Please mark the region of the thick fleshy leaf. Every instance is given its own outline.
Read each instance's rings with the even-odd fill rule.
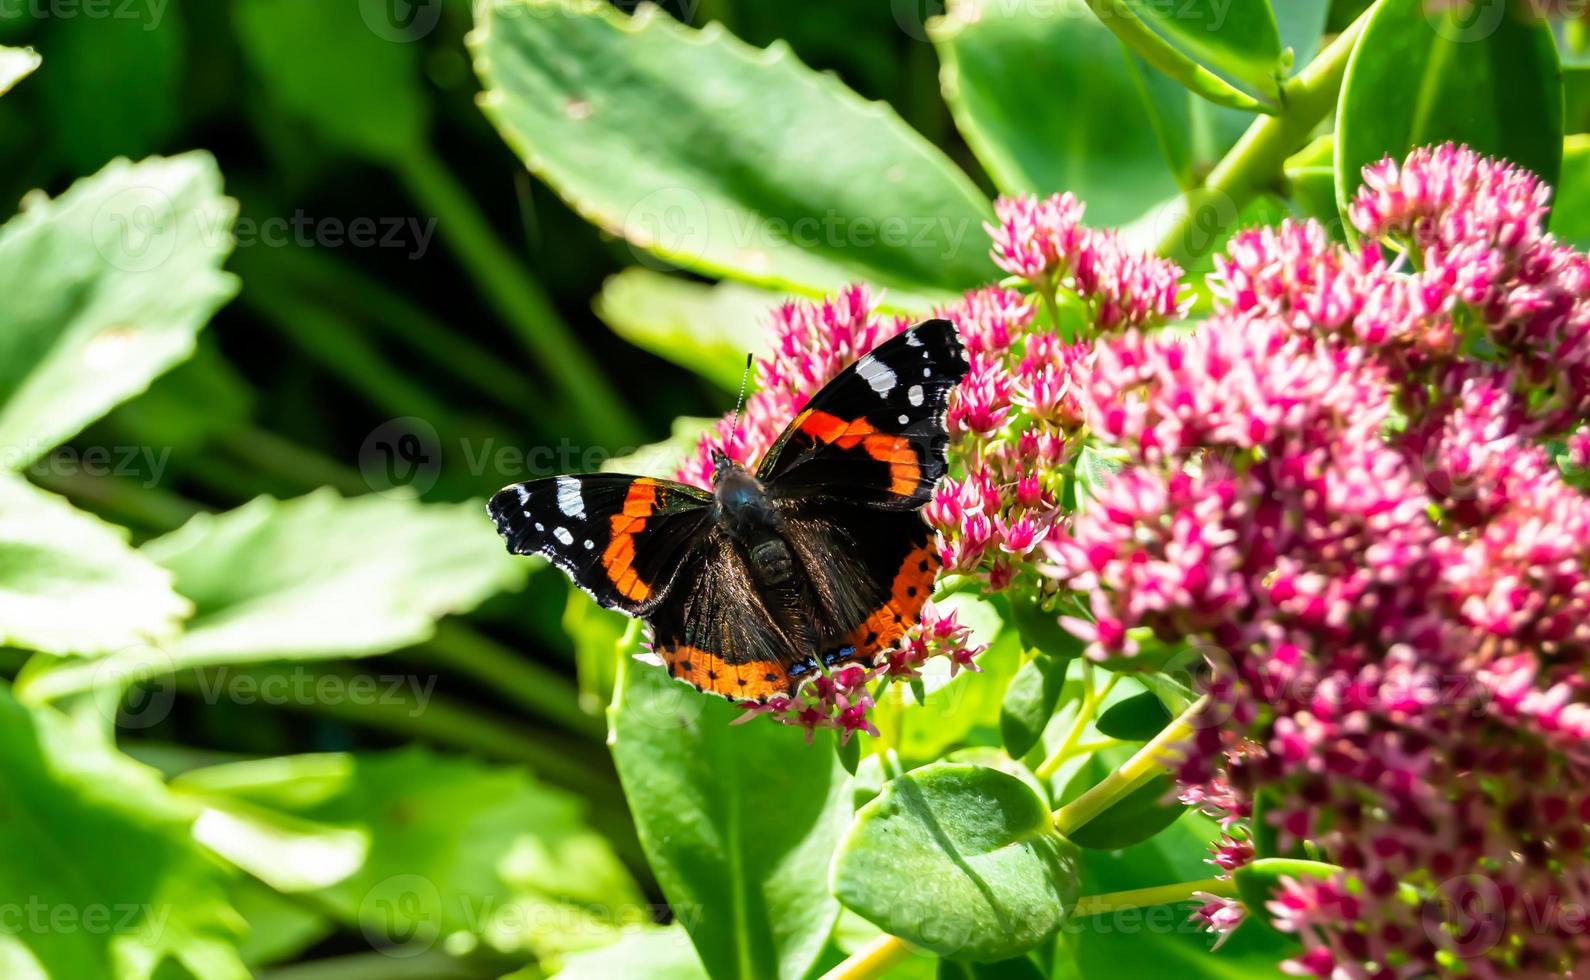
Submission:
[[[0,472],[0,644],[55,654],[98,656],[138,645],[167,643],[174,638],[193,606],[172,589],[172,574],[129,546],[126,531],[72,507],[66,500],[43,491],[14,475]]]
[[[930,22],[930,34],[942,60],[941,82],[959,130],[1002,191],[1041,194],[1070,191],[1088,205],[1087,220],[1093,224],[1118,225],[1138,216],[1154,202],[1179,191],[1177,180],[1162,152],[1156,129],[1136,74],[1119,42],[1090,12],[1084,0],[969,0],[951,5],[946,16]],[[1066,97],[1033,98],[1035,92],[1068,93]]]
[[[4,94],[18,82],[36,70],[41,62],[40,56],[31,49],[0,46],[0,94]]]
[[[421,83],[419,45],[409,43],[403,28],[389,22],[385,4],[368,2],[324,3],[317,0],[241,0],[233,6],[233,19],[244,54],[276,103],[294,118],[310,126],[321,140],[379,159],[393,159],[422,145],[428,125],[427,102]],[[416,16],[434,21],[440,5],[417,4]]]
[[[22,469],[117,404],[145,389],[151,380],[191,354],[198,330],[237,289],[235,278],[219,270],[232,245],[231,224],[236,204],[220,194],[220,177],[212,157],[198,152],[171,158],[153,158],[134,165],[119,159],[92,177],[78,181],[59,198],[34,204],[0,228],[0,294],[6,297],[6,322],[0,333],[0,468]]]
[[[569,956],[562,969],[553,975],[560,980],[609,980],[616,977],[646,977],[652,980],[704,980],[707,976],[686,932],[677,922],[665,928],[637,930],[605,948]],[[531,973],[527,969],[523,980],[540,980],[541,973]]]
[[[745,371],[747,354],[765,355],[769,337],[765,327],[773,309],[785,298],[779,294],[733,282],[708,285],[634,266],[608,278],[595,302],[595,311],[617,334],[637,346],[710,380],[728,392],[737,391]]]
[[[1514,13],[1514,4],[1485,2],[1481,14],[1462,4],[1433,6],[1424,0],[1382,0],[1372,14],[1349,60],[1338,103],[1335,160],[1337,199],[1343,213],[1362,181],[1361,169],[1388,155],[1399,161],[1413,147],[1451,141],[1465,144],[1482,153],[1503,157],[1556,184],[1562,153],[1563,99],[1554,38],[1547,24]]]
[[[499,0],[481,5],[472,41],[485,112],[528,165],[590,221],[673,263],[782,290],[823,293],[861,279],[890,289],[897,303],[903,294],[935,298],[996,278],[980,225],[990,208],[967,176],[884,105],[867,103],[835,79],[809,70],[781,43],[764,51],[748,46],[715,25],[696,32],[649,8],[631,19],[602,4],[578,5],[554,0]]]
[[[21,707],[0,682],[0,851],[0,893],[13,903],[13,922],[0,932],[0,975],[21,980],[91,977],[112,980],[141,980],[176,974],[228,980],[246,980],[249,974],[235,948],[245,925],[227,901],[221,869],[187,836],[191,815],[170,794],[157,775],[80,730],[52,709]]]
[[[1021,758],[1037,744],[1054,714],[1066,682],[1067,669],[1071,658],[1053,656],[1040,651],[1020,669],[1007,688],[1001,708],[1000,725],[1002,740],[1006,750],[1012,758]]]
[[[1145,691],[1114,704],[1099,715],[1095,723],[1098,730],[1107,736],[1126,741],[1147,741],[1157,734],[1170,722],[1171,716],[1159,696],[1150,691]]]
[[[1080,871],[1076,848],[1056,831],[1045,803],[1023,780],[995,769],[958,763],[936,763],[893,778],[878,797],[862,808],[835,857],[832,879],[835,894],[849,907],[886,931],[940,955],[989,962],[1012,958],[1037,947],[1059,928],[1075,902]]]
[[[624,927],[648,922],[649,914],[638,888],[605,841],[588,827],[578,798],[540,783],[522,769],[490,766],[412,748],[390,753],[306,755],[232,763],[190,771],[174,779],[172,787],[202,808],[194,836],[223,857],[281,887],[283,880],[311,906],[325,911],[378,945],[403,945],[406,956],[428,949],[454,933],[468,933],[500,954],[526,953],[545,958],[612,942]]]
[[[715,978],[800,978],[810,970],[825,946],[840,908],[828,889],[828,864],[850,809],[846,776],[836,757],[831,733],[822,732],[808,745],[801,730],[758,719],[730,727],[742,710],[720,699],[698,693],[651,666],[627,662],[610,715],[614,759],[641,841],[662,891],[684,925],[708,974]]]

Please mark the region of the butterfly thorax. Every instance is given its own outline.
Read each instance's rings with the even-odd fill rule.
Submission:
[[[732,461],[722,461],[714,470],[714,495],[719,524],[740,546],[755,579],[764,586],[777,586],[789,584],[795,575],[794,558],[780,530],[781,516],[769,500],[761,483],[754,475]]]

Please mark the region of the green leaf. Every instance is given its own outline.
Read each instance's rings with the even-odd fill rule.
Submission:
[[[326,917],[313,910],[305,908],[298,900],[282,896],[254,880],[244,877],[233,881],[228,893],[231,903],[248,924],[248,933],[240,945],[240,955],[252,969],[293,959],[310,947],[324,939],[332,932],[333,926]]]
[[[784,980],[804,977],[822,953],[840,908],[828,889],[828,863],[849,808],[845,774],[836,757],[831,733],[822,732],[808,745],[801,730],[759,719],[730,727],[743,710],[725,701],[696,692],[653,667],[627,662],[610,716],[615,763],[643,846],[661,889],[689,932],[704,967],[711,977],[761,978],[775,973]]]
[[[38,68],[42,60],[39,55],[30,48],[16,48],[0,46],[0,96],[8,91],[17,83]]]
[[[1315,219],[1331,230],[1333,237],[1342,238],[1341,219],[1336,205],[1334,159],[1334,136],[1326,133],[1285,161],[1284,170],[1289,198],[1303,216]]]
[[[1152,692],[1146,691],[1112,705],[1100,714],[1096,721],[1097,729],[1107,736],[1125,741],[1147,741],[1157,734],[1170,722],[1171,716],[1158,696]]]
[[[637,930],[607,948],[570,955],[562,969],[553,975],[560,980],[607,980],[614,977],[646,977],[652,980],[704,980],[707,976],[684,928],[676,922],[664,928]],[[527,973],[524,980],[539,980],[539,975],[532,976]]]
[[[930,22],[929,31],[942,63],[941,82],[957,126],[1001,191],[1046,194],[1069,190],[1086,203],[1089,223],[1115,226],[1138,216],[1153,202],[1179,191],[1175,176],[1161,153],[1154,122],[1135,74],[1116,38],[1090,13],[1084,0],[1025,0],[1019,3],[970,0],[951,5],[947,14]],[[1034,93],[1072,93],[1066,97],[1034,97]]]
[[[1579,249],[1590,249],[1590,135],[1576,134],[1564,140],[1562,170],[1556,186],[1550,218],[1550,230],[1561,239]]]
[[[1039,652],[1021,668],[1007,689],[1001,707],[1000,726],[1003,745],[1012,758],[1021,758],[1037,744],[1054,713],[1065,685],[1070,658],[1053,656]]]
[[[157,775],[76,728],[55,710],[22,708],[0,682],[0,836],[0,891],[20,918],[0,931],[0,973],[16,978],[108,978],[112,980],[148,980],[179,967],[196,977],[245,980],[249,975],[235,948],[245,924],[227,902],[221,870],[188,838],[189,813],[173,799]]]
[[[144,390],[151,380],[191,354],[198,330],[237,289],[235,278],[219,270],[232,245],[231,226],[236,204],[220,194],[220,178],[213,159],[203,152],[171,158],[152,158],[136,165],[116,160],[95,176],[79,181],[57,199],[38,202],[0,228],[0,294],[7,297],[7,322],[0,334],[0,468],[21,469],[122,401]]]
[[[1371,15],[1348,63],[1338,103],[1335,155],[1337,202],[1343,214],[1361,182],[1361,169],[1387,155],[1400,161],[1412,148],[1451,140],[1514,162],[1555,185],[1562,156],[1563,99],[1554,40],[1547,24],[1514,13],[1515,5],[1488,1],[1479,8],[1434,9],[1424,0],[1382,0]]]
[[[587,826],[581,800],[540,783],[522,769],[487,765],[411,747],[397,752],[297,756],[232,763],[191,771],[173,780],[173,786],[203,808],[194,836],[225,858],[275,884],[290,878],[309,904],[358,929],[374,945],[403,945],[405,954],[415,954],[457,933],[470,934],[499,954],[528,953],[545,958],[614,941],[622,927],[646,922],[649,915],[636,885],[605,841]],[[352,849],[335,837],[357,837],[362,846]]]
[[[422,504],[404,497],[375,495],[346,499],[327,489],[306,496],[284,501],[262,497],[225,514],[197,516],[175,532],[145,544],[143,552],[175,573],[177,590],[195,602],[197,613],[173,653],[180,665],[371,655],[427,640],[440,616],[467,612],[487,598],[522,582],[528,564],[507,555],[478,503]]]
[[[1282,48],[1291,50],[1291,71],[1296,71],[1309,63],[1323,46],[1323,39],[1331,5],[1330,0],[1284,0],[1279,5],[1271,4]]]
[[[1270,0],[1180,0],[1172,5],[1159,0],[1120,0],[1123,4],[1178,50],[1212,70],[1233,79],[1263,101],[1274,105],[1279,97],[1278,81],[1284,72],[1281,42]]]
[[[325,3],[318,0],[241,0],[233,6],[233,19],[244,54],[276,103],[287,113],[311,127],[320,140],[378,160],[395,161],[423,145],[429,125],[427,99],[420,85],[420,46],[383,34],[384,19],[370,14],[382,10],[381,5],[363,2]]]
[[[683,463],[695,450],[700,438],[720,419],[679,416],[674,419],[668,439],[640,447],[627,455],[614,457],[603,462],[599,468],[604,472],[614,472],[668,479],[672,478]]]
[[[969,963],[952,960],[940,960],[938,965],[937,980],[1044,980],[1045,974],[1029,955],[990,963]]]
[[[142,157],[169,143],[182,124],[182,89],[185,65],[185,30],[180,6],[166,4],[155,26],[142,16],[65,16],[52,19],[43,42],[51,55],[51,68],[37,80],[43,106],[50,119],[71,121],[70,125],[51,126],[53,141],[73,173],[85,173],[97,169],[115,156]]]
[[[770,336],[765,328],[773,309],[785,298],[778,294],[733,282],[708,285],[635,266],[608,278],[594,304],[597,315],[625,340],[714,382],[726,392],[738,392],[749,354],[764,355]]]
[[[480,100],[490,119],[527,164],[588,220],[679,266],[783,290],[822,294],[861,279],[888,288],[898,303],[902,294],[933,300],[996,277],[980,226],[990,209],[969,178],[883,104],[868,104],[833,78],[809,70],[781,43],[764,51],[748,46],[717,26],[694,32],[650,7],[631,19],[602,4],[571,4],[557,0],[499,0],[481,5],[472,39],[476,67],[487,90]]]
[[[129,546],[126,531],[72,507],[67,501],[38,489],[20,478],[0,471],[0,644],[55,654],[96,656],[150,643],[163,644],[173,640],[193,606],[172,589],[172,575]]]
[[[890,933],[937,954],[986,963],[1012,958],[1037,947],[1060,927],[1076,901],[1079,869],[1076,848],[1055,830],[1046,803],[1023,780],[995,769],[959,763],[936,763],[895,777],[881,795],[862,808],[835,857],[832,875],[833,891],[845,905]]]
[[[1057,612],[1044,609],[1041,603],[1029,596],[1017,596],[1010,598],[1010,618],[1016,627],[1025,646],[1061,660],[1069,661],[1080,654],[1084,645],[1060,625]]]

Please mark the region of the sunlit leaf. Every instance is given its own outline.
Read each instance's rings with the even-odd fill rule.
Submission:
[[[745,370],[747,354],[765,355],[768,341],[766,326],[773,309],[785,298],[778,294],[733,282],[708,285],[634,266],[608,278],[594,304],[597,315],[625,340],[711,380],[727,392],[737,391]]]

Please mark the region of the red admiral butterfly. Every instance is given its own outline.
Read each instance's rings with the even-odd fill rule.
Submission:
[[[753,474],[720,453],[714,457],[713,491],[659,479],[605,474],[554,477],[510,486],[496,493],[487,508],[512,553],[545,555],[602,605],[649,621],[655,649],[674,676],[700,689],[733,699],[759,701],[788,692],[821,663],[871,662],[917,621],[939,568],[929,529],[918,514],[946,469],[948,395],[969,369],[953,324],[939,318],[912,327],[858,360],[818,392],[779,437]]]

